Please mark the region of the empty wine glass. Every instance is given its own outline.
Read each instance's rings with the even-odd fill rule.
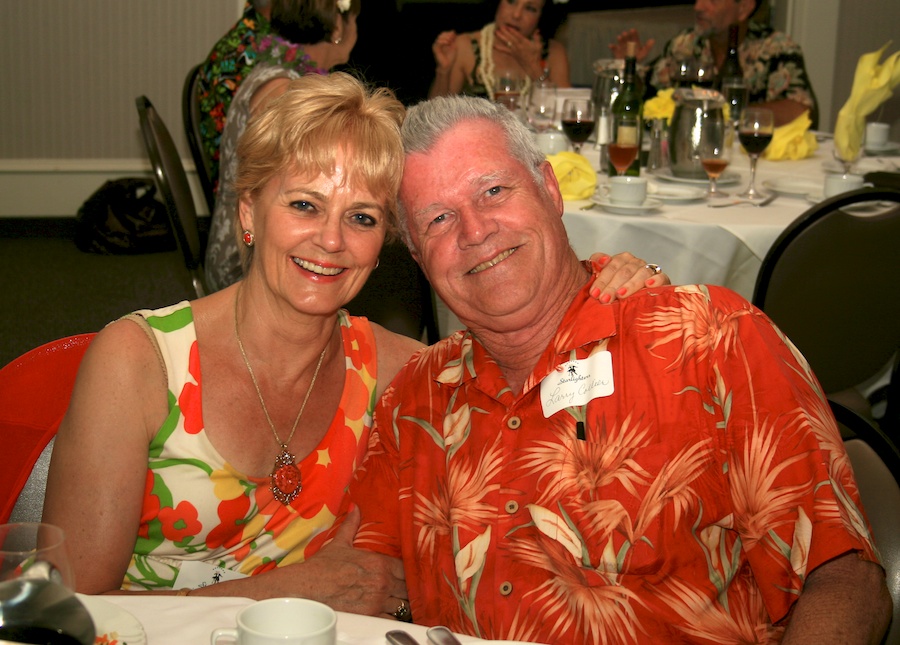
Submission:
[[[73,577],[62,529],[46,523],[14,523],[0,525],[0,641],[92,645],[95,638],[95,629],[90,615],[73,593]]]
[[[730,80],[723,83],[721,90],[729,110],[730,120],[736,130],[737,129],[740,116],[744,108],[747,107],[749,100],[749,90],[747,86],[743,81],[737,80]]]
[[[728,194],[719,190],[717,184],[718,179],[729,165],[731,157],[732,140],[730,126],[720,110],[713,112],[704,112],[701,116],[700,140],[698,148],[701,164],[710,180],[707,196],[710,200],[728,197]]]
[[[739,121],[738,136],[741,144],[748,153],[750,160],[750,184],[746,191],[740,193],[739,197],[754,201],[765,199],[766,195],[755,188],[755,179],[757,162],[759,157],[771,141],[774,133],[774,115],[771,110],[763,108],[746,108],[742,111]]]
[[[556,85],[548,81],[538,81],[533,84],[528,99],[526,110],[527,121],[536,132],[545,132],[555,127],[556,117],[557,91]]]
[[[576,153],[580,153],[581,148],[593,132],[595,127],[595,112],[593,100],[576,98],[565,100],[562,107],[561,120],[562,129],[572,144]]]

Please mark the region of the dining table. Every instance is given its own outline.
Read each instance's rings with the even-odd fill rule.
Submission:
[[[648,179],[648,197],[655,209],[617,208],[604,197],[609,178],[600,167],[600,152],[589,143],[583,147],[582,154],[597,172],[597,190],[591,198],[564,201],[563,221],[571,244],[579,258],[584,259],[599,251],[611,254],[627,251],[661,267],[675,284],[709,284],[726,286],[751,301],[762,261],[781,233],[804,212],[823,199],[824,180],[827,174],[842,171],[833,156],[833,139],[829,133],[816,133],[817,149],[808,157],[797,160],[758,160],[756,187],[775,198],[763,206],[719,200],[730,205],[712,208],[704,193],[708,180],[675,178],[668,168],[650,173],[643,167],[640,174]],[[749,157],[736,145],[731,161],[718,188],[733,197],[748,187],[750,179]],[[900,172],[900,156],[892,155],[863,155],[852,168],[852,173]],[[441,301],[437,302],[439,328],[443,337],[462,326]],[[696,196],[689,200],[688,192]]]
[[[105,631],[105,626],[114,625],[117,619],[122,631],[109,633],[108,638],[100,637],[97,645],[141,645],[209,645],[212,630],[219,628],[235,628],[237,612],[256,601],[239,597],[206,597],[136,594],[81,596],[95,617],[99,632]],[[385,635],[388,631],[401,629],[407,632],[423,645],[428,643],[425,626],[399,622],[391,619],[337,612],[337,645],[386,645]],[[464,643],[499,643],[460,635],[459,640]],[[143,634],[128,628],[136,622],[140,624]]]

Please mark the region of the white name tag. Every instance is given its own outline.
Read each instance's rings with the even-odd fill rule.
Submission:
[[[566,362],[559,366],[541,382],[541,400],[543,413],[546,419],[564,408],[583,405],[596,398],[610,396],[614,391],[611,355],[607,350],[593,354],[588,358]]]
[[[201,561],[183,561],[180,566],[179,572],[174,584],[174,589],[190,588],[192,589],[199,588],[222,582],[248,577],[245,574]]]

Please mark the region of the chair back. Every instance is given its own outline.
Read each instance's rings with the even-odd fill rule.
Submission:
[[[753,303],[767,314],[802,352],[814,370],[826,393],[833,393],[859,385],[884,369],[900,346],[900,283],[890,278],[895,270],[894,254],[900,241],[900,190],[885,188],[867,188],[835,196],[809,209],[792,223],[778,238],[763,261],[756,283]],[[863,212],[859,205],[868,202],[882,202],[884,213]]]
[[[198,64],[189,71],[184,84],[182,95],[182,114],[185,132],[199,180],[210,215],[214,210],[215,202],[214,181],[213,177],[215,173],[214,169],[215,163],[210,157],[204,147],[200,129],[201,115],[198,88],[199,72],[203,64]]]
[[[404,243],[399,240],[386,241],[380,254],[378,268],[372,272],[359,294],[345,306],[352,315],[363,316],[393,332],[411,337],[431,344],[439,340],[435,308],[431,287],[418,265],[413,259]]]
[[[0,524],[9,521],[40,521],[51,442],[68,407],[79,365],[88,346],[96,334],[86,333],[56,340],[29,351],[0,369],[0,440],[3,446],[0,471]]]
[[[900,479],[900,452],[885,434],[855,412],[835,402],[830,403],[844,438],[844,444],[852,465],[863,505],[873,532],[876,547],[881,555],[886,574],[886,582],[893,601],[893,619],[883,643],[887,645],[900,645]]]
[[[201,297],[207,293],[201,268],[203,255],[193,197],[181,159],[173,139],[160,116],[146,96],[140,96],[136,100],[142,135],[149,156],[158,190],[163,199],[181,251],[198,297]]]

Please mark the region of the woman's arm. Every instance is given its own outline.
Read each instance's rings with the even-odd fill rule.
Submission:
[[[74,570],[76,587],[79,592],[95,594],[119,589],[132,556],[138,529],[147,475],[149,441],[167,415],[167,386],[157,353],[143,330],[134,322],[123,320],[110,324],[94,338],[81,364],[69,408],[57,435],[52,456],[44,507],[44,521],[60,526],[65,531]]]
[[[557,87],[564,88],[571,87],[570,72],[569,62],[566,51],[562,44],[554,40],[550,40],[548,46],[548,54],[549,80],[554,83]]]

